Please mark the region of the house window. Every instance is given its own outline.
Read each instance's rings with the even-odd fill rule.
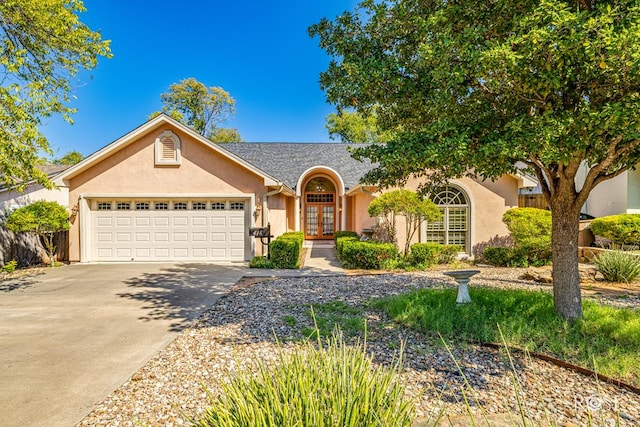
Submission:
[[[174,210],[187,210],[187,203],[185,202],[174,202],[173,205]]]
[[[192,205],[193,210],[206,210],[206,202],[194,202]]]
[[[130,208],[130,203],[128,202],[117,202],[116,207],[117,210],[129,210]]]
[[[135,207],[136,210],[149,210],[150,208],[150,204],[147,202],[136,202]]]
[[[244,202],[231,202],[230,205],[230,210],[244,210]]]
[[[170,205],[166,202],[155,202],[154,205],[155,210],[168,210],[168,205]]]
[[[180,165],[181,161],[181,142],[178,136],[174,133],[170,131],[164,131],[155,139],[155,165]]]
[[[97,205],[97,210],[111,210],[112,204],[111,202],[98,202]]]
[[[453,244],[462,246],[465,251],[468,251],[469,215],[469,206],[467,198],[462,191],[455,187],[447,186],[436,191],[431,200],[438,206],[443,215],[442,220],[438,221],[430,222],[426,224],[426,241],[443,244]]]
[[[225,210],[225,203],[223,202],[212,202],[211,205],[211,209],[214,210]]]

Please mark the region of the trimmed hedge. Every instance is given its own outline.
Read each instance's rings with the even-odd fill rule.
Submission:
[[[411,246],[410,257],[410,265],[427,267],[437,263],[442,249],[442,245],[438,243],[416,243]]]
[[[270,243],[270,258],[273,264],[274,268],[293,269],[299,268],[299,260],[300,254],[304,241],[304,234],[301,232],[286,232]]]
[[[336,243],[336,254],[341,262],[343,258],[342,252],[342,248],[344,247],[345,242],[359,242],[360,240],[357,233],[353,231],[336,231],[334,239]]]
[[[507,226],[514,243],[514,247],[486,247],[483,253],[483,260],[491,265],[515,267],[542,266],[550,263],[552,258],[551,237],[551,211],[534,208],[513,208],[504,213],[502,220]]]
[[[353,231],[335,231],[334,234],[334,240],[336,240],[336,242],[339,238],[346,237],[353,237],[357,238],[359,237],[357,233]]]
[[[339,239],[341,243],[340,256],[341,262],[348,268],[373,269],[385,269],[394,261],[398,258],[398,249],[393,243],[381,243],[369,241],[360,241],[352,237],[344,237]]]
[[[609,239],[615,244],[636,245],[640,244],[640,214],[621,214],[619,215],[614,215],[597,218],[591,221],[590,228],[595,235]]]
[[[411,246],[411,252],[410,261],[411,265],[418,267],[427,267],[437,263],[438,264],[447,264],[454,261],[457,257],[458,253],[462,251],[462,247],[458,245],[444,245],[437,243],[416,243]]]

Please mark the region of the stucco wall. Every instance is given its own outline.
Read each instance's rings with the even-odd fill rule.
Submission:
[[[472,254],[474,246],[489,241],[492,237],[508,235],[507,226],[502,221],[502,216],[506,210],[518,206],[518,187],[517,180],[508,176],[504,176],[495,181],[485,181],[468,178],[463,178],[451,181],[451,184],[456,186],[462,190],[468,198],[470,212],[469,221],[469,245],[467,249]],[[402,249],[406,240],[406,231],[404,218],[398,217],[397,222],[397,244]],[[407,182],[406,188],[416,191],[422,180],[412,179]],[[356,206],[358,214],[365,213],[370,200],[369,198],[364,207]],[[419,242],[421,234],[419,230],[413,237],[412,242]]]
[[[351,231],[354,231],[360,234],[363,229],[371,228],[376,222],[376,218],[370,217],[367,210],[370,203],[374,198],[371,194],[363,192],[357,192],[350,197],[351,201],[350,207],[353,209],[352,222],[353,220]]]
[[[165,125],[152,130],[78,175],[69,179],[69,206],[77,205],[80,195],[104,193],[113,194],[141,195],[156,194],[200,194],[204,195],[219,194],[255,194],[255,203],[261,203],[265,189],[262,178],[234,162],[225,158],[210,148],[172,127]],[[181,138],[181,166],[156,166],[154,158],[154,140],[164,130],[172,130]],[[80,221],[75,220],[70,230],[70,261],[80,260],[80,242],[79,229]],[[261,214],[254,215],[255,206],[251,206],[251,221],[261,226]]]
[[[627,182],[628,188],[627,193],[628,197],[627,202],[627,213],[640,213],[640,170],[636,169],[627,171]]]
[[[68,207],[69,199],[69,193],[67,187],[60,187],[56,189],[49,190],[44,188],[38,184],[29,184],[23,193],[11,190],[0,192],[0,211],[5,212],[28,205],[36,201],[44,200],[47,201],[55,201],[63,206]]]

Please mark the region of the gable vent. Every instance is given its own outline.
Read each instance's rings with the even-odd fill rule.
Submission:
[[[170,131],[164,131],[155,139],[155,165],[180,165],[181,157],[181,143],[179,137],[174,133]]]
[[[176,161],[176,150],[175,143],[174,139],[169,136],[165,136],[161,138],[161,146],[162,154],[161,159],[167,161]]]

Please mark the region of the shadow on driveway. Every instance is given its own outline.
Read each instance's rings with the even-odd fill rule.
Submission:
[[[170,331],[177,332],[184,330],[189,325],[190,321],[198,316],[229,289],[229,281],[241,276],[245,269],[239,266],[227,265],[223,266],[208,264],[177,264],[156,272],[146,273],[124,280],[129,291],[116,294],[120,297],[142,302],[143,315],[139,316],[139,320],[147,322],[155,320],[174,320],[170,325]]]

